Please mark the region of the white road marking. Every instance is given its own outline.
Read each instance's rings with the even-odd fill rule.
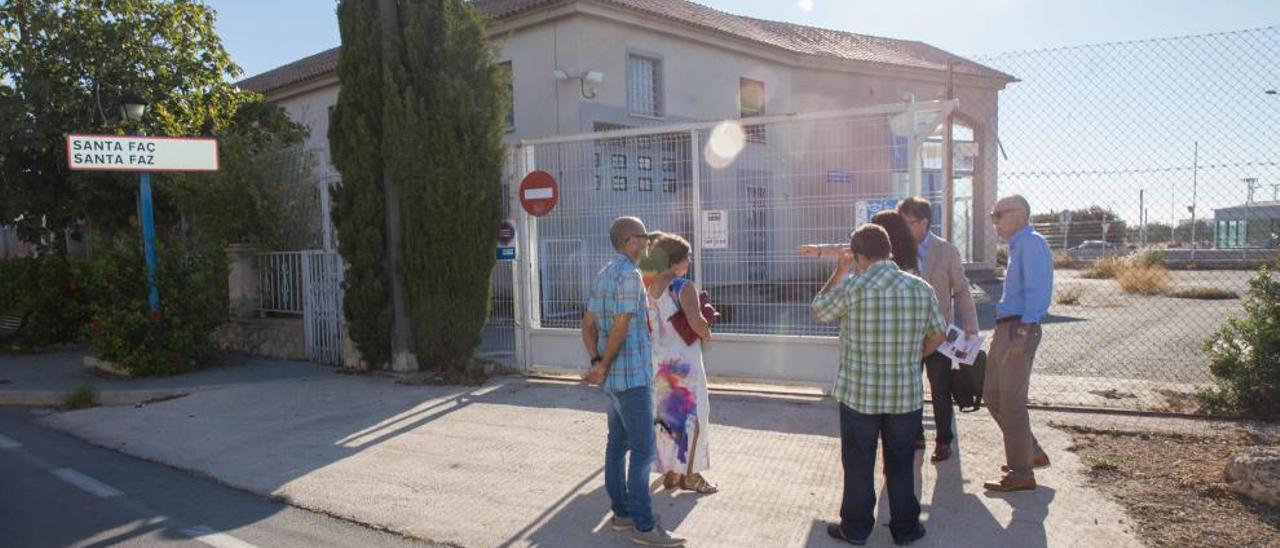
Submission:
[[[105,498],[121,496],[125,493],[84,474],[69,468],[63,468],[50,471],[51,473],[60,479],[94,495],[101,498]]]
[[[0,433],[0,449],[12,449],[22,447],[22,444],[13,439],[6,436]]]
[[[230,535],[218,532],[206,526],[201,525],[180,530],[183,534],[193,539],[216,548],[258,548],[254,545],[243,541]]]

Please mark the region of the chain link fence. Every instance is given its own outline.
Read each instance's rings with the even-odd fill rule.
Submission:
[[[1202,343],[1230,317],[1240,315],[1249,280],[1258,266],[1276,258],[1280,243],[1280,99],[1280,27],[1235,32],[1000,54],[974,59],[1020,79],[1001,92],[999,124],[1001,151],[998,186],[1000,195],[1021,194],[1031,202],[1035,225],[1056,252],[1055,298],[1037,358],[1032,398],[1042,403],[1129,408],[1162,411],[1195,411],[1194,391],[1214,382]]]

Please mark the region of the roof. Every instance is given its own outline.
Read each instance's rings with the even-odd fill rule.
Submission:
[[[948,62],[954,62],[954,72],[1010,82],[1017,81],[1015,77],[957,56],[923,42],[885,38],[735,15],[684,0],[596,0],[604,3],[694,26],[794,53],[838,60],[876,63],[930,70],[946,71]],[[336,71],[339,48],[333,48],[241,81],[238,85],[245,89],[264,93]],[[511,20],[536,9],[573,0],[471,0],[472,6],[495,21]]]
[[[1267,220],[1280,219],[1280,201],[1263,201],[1214,209],[1215,219],[1224,220]]]

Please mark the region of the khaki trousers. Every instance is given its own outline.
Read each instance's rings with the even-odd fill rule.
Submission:
[[[984,382],[983,396],[986,406],[1002,431],[1005,450],[1006,462],[1013,476],[1034,476],[1033,463],[1039,445],[1032,432],[1027,408],[1029,384],[1034,356],[1041,339],[1041,330],[1039,324],[1031,326],[1022,337],[1017,334],[1018,322],[997,323],[990,348]]]

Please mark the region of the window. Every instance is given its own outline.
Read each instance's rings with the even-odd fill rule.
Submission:
[[[602,189],[601,180],[601,176],[597,174],[597,175],[594,176],[594,189],[598,191]]]
[[[612,189],[616,191],[627,191],[628,181],[626,176],[614,176],[612,179]]]
[[[628,99],[631,115],[651,117],[663,117],[661,59],[631,53],[628,57]]]
[[[666,192],[672,193],[676,192],[676,180],[671,178],[667,178],[663,180],[663,191]]]
[[[652,158],[648,156],[637,156],[637,169],[644,171],[652,171]]]
[[[763,82],[740,77],[740,118],[747,118],[765,115],[765,86]],[[757,143],[766,143],[765,128],[761,123],[755,125],[745,125],[744,129],[748,142]]]
[[[744,118],[756,116],[760,116],[765,114],[765,88],[763,82],[753,80],[745,78],[740,78],[740,116]]]
[[[638,190],[642,192],[651,192],[653,189],[653,182],[652,178],[648,177],[638,177]]]
[[[515,125],[514,104],[514,85],[512,64],[509,60],[498,64],[498,69],[499,73],[505,80],[507,95],[507,102],[506,125],[507,129],[514,129]]]
[[[611,164],[612,168],[617,169],[627,169],[627,159],[626,155],[622,154],[612,154],[611,157]]]

